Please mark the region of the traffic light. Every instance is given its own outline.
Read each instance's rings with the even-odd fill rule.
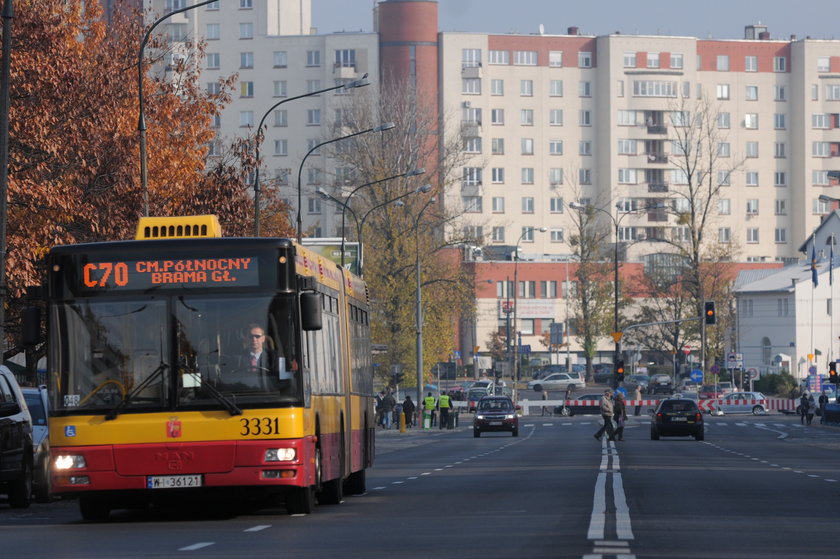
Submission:
[[[706,301],[704,304],[704,319],[706,325],[716,325],[716,320],[715,301]]]
[[[840,377],[838,377],[837,366],[837,362],[829,362],[829,382],[835,384],[840,384]]]
[[[623,382],[625,373],[624,360],[619,359],[615,364],[614,370],[615,378],[616,383],[620,383]]]

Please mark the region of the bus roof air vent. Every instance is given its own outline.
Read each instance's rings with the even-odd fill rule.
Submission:
[[[217,217],[213,215],[200,215],[198,216],[170,217],[141,217],[138,224],[135,240],[161,239],[175,239],[211,237],[222,237],[221,227]]]

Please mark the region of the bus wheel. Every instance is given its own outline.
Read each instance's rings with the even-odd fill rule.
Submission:
[[[366,493],[366,470],[363,469],[359,471],[351,473],[348,477],[345,483],[345,492],[349,495],[360,495]]]
[[[103,498],[95,496],[81,496],[79,500],[81,516],[86,521],[102,522],[108,519],[110,512],[110,507],[108,502]]]

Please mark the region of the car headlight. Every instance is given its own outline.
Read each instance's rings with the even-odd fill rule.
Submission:
[[[265,453],[264,460],[268,462],[294,461],[296,458],[296,448],[275,448],[273,449],[267,449]]]
[[[84,456],[80,455],[57,455],[54,461],[54,465],[57,470],[79,469],[86,468],[86,462]]]
[[[479,415],[476,415],[476,419],[481,420],[485,419],[485,416],[481,414],[477,414]]]
[[[505,419],[513,419],[515,416],[515,414],[507,414],[505,417]]]

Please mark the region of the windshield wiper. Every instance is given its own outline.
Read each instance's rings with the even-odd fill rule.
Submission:
[[[237,415],[242,415],[243,411],[232,401],[223,394],[210,383],[205,381],[204,379],[201,379],[201,387],[207,390],[213,397],[218,400],[232,416]]]
[[[105,420],[111,420],[116,419],[121,409],[130,403],[131,399],[135,397],[158,377],[162,375],[165,370],[170,367],[164,363],[161,363],[144,381],[137,386],[119,402],[116,406],[106,413]]]

